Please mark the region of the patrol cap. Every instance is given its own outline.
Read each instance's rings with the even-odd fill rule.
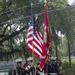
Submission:
[[[21,62],[22,62],[22,58],[19,58],[15,60],[16,63]]]
[[[26,60],[29,61],[33,60],[33,57],[30,57]]]
[[[49,59],[54,60],[58,59],[56,58],[58,57],[52,57]]]

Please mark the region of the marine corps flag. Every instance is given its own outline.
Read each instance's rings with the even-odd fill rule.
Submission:
[[[51,45],[51,42],[49,30],[48,23],[47,10],[46,3],[44,6],[44,49],[42,55],[43,56],[45,57],[41,59],[40,68],[43,69],[43,68],[48,56],[49,56],[50,52],[49,54],[49,50],[48,50]]]
[[[44,6],[44,41],[47,49],[51,46],[51,42],[49,29],[48,22],[47,12],[46,3]]]

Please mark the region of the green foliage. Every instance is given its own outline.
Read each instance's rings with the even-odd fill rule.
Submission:
[[[50,0],[52,1],[48,1],[50,2],[48,3],[51,9],[59,8],[67,6],[66,5],[67,3],[68,5],[67,0],[58,0],[54,1],[56,0]]]
[[[73,58],[72,63],[71,69],[69,66],[69,62],[68,59],[64,59],[66,60],[62,60],[62,65],[63,75],[74,75],[75,73],[75,69],[74,71],[75,67],[75,60]]]
[[[49,27],[50,26],[51,26],[55,29],[54,30],[52,37],[53,49],[53,53],[54,57],[56,55],[55,52],[56,54],[55,50],[56,50],[54,45],[56,44],[58,45],[60,44],[60,40],[58,39],[60,39],[56,33],[56,30],[58,33],[59,29],[66,37],[70,38],[71,42],[72,44],[73,42],[73,48],[75,45],[75,41],[73,41],[75,38],[74,39],[75,35],[75,30],[74,32],[75,24],[74,26],[75,21],[74,12],[75,12],[75,8],[71,8],[71,7],[69,8],[64,10],[60,10],[60,9],[58,10],[60,11],[56,10],[51,13],[49,12],[48,14],[49,19],[50,23]],[[38,13],[43,12],[43,8],[44,4],[42,3],[37,4],[38,2],[38,0],[28,0],[30,1],[24,0],[0,0],[0,22],[4,22],[9,20],[13,20],[17,18],[17,19],[22,17],[26,17],[26,16],[30,15],[30,4],[33,3],[34,5],[34,9],[35,13]],[[27,29],[25,29],[24,34],[25,32],[25,36],[23,36],[22,37],[22,33],[16,36],[12,39],[12,44],[13,49],[18,49],[25,51],[26,58],[32,54],[27,50],[27,45],[23,42],[25,42],[24,39],[24,37],[26,37],[27,31]],[[48,9],[49,11],[51,10],[60,8],[64,9],[63,8],[67,6],[67,1],[69,0],[46,0],[48,1],[47,6],[48,4]],[[28,17],[27,19],[21,20],[17,22],[15,22],[15,26],[9,30],[7,29],[5,33],[5,36],[7,36],[14,32],[14,30],[15,30],[17,26],[23,27],[28,25],[29,19]],[[43,34],[43,25],[42,27],[43,21],[43,14],[38,16],[40,17],[38,18],[39,20],[38,24],[40,29],[41,29],[41,33]],[[13,51],[11,50],[12,48],[9,48],[10,45],[7,44],[10,44],[9,39],[8,41],[3,43],[4,46],[3,51]],[[0,26],[2,27],[0,32],[2,35],[2,33],[7,25],[3,26],[5,25],[3,24],[1,25]],[[59,48],[58,54],[63,54],[62,53]],[[65,46],[64,50],[68,49],[66,48],[66,44],[64,44]],[[10,25],[12,24],[9,24],[10,28],[11,27]],[[18,40],[20,40],[19,42],[18,44]],[[24,7],[27,6],[29,7]],[[60,59],[60,55],[59,56]]]

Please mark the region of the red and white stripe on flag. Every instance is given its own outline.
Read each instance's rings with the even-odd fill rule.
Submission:
[[[26,41],[28,46],[28,50],[29,50],[39,57],[39,58],[43,55],[41,55],[43,51],[41,50],[43,50],[43,46],[42,45],[44,44],[42,35],[41,34],[38,29],[36,32],[37,36],[34,35],[33,30],[33,26],[30,26],[28,29],[28,33],[26,37]]]

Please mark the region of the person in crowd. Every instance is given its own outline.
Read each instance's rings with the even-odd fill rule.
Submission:
[[[29,57],[27,60],[28,65],[27,65],[25,69],[27,74],[30,75],[35,75],[35,70],[34,65],[34,61],[33,57]]]
[[[36,75],[44,75],[44,70],[41,71],[39,68],[40,64],[40,62],[38,62],[36,68]]]
[[[45,62],[44,71],[44,75],[48,75],[48,67],[50,60],[47,60],[46,64]]]
[[[55,75],[59,75],[59,69],[57,65],[56,58],[57,57],[52,57],[51,56],[50,61],[48,65],[48,75],[54,74]]]
[[[22,66],[22,60],[23,59],[19,58],[15,60],[16,66],[14,70],[13,68],[12,75],[26,75],[26,71],[25,70]]]

